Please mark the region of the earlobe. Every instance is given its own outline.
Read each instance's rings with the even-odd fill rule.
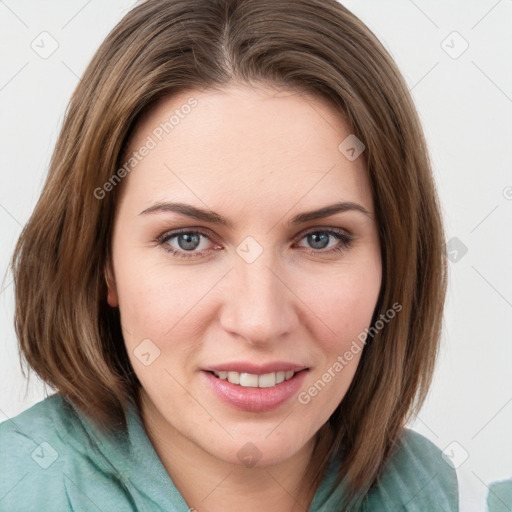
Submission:
[[[119,303],[117,293],[116,285],[112,268],[110,263],[107,263],[105,271],[105,276],[107,287],[107,300],[108,304],[112,307],[118,307]]]
[[[112,289],[110,284],[108,284],[107,300],[108,304],[112,307],[118,307],[118,302],[117,293],[115,289],[115,285]]]

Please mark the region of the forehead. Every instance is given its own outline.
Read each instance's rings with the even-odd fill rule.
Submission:
[[[306,197],[311,201],[358,200],[371,208],[364,154],[352,162],[339,149],[339,144],[351,134],[350,128],[339,111],[326,100],[291,90],[277,90],[264,86],[258,87],[237,85],[220,90],[189,90],[162,100],[143,116],[136,127],[126,155],[126,162],[135,151],[140,157],[130,160],[133,164],[126,183],[126,195],[131,196],[141,204],[161,200],[194,198],[212,206],[220,199],[227,201],[234,197],[246,202],[258,201],[263,205],[272,206],[277,201],[296,202]]]

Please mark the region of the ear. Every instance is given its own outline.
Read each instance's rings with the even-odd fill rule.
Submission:
[[[105,270],[105,277],[107,285],[107,300],[108,304],[112,307],[118,307],[119,303],[117,292],[116,284],[113,270],[110,258],[106,263]]]

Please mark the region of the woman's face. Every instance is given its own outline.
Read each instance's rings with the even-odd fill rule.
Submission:
[[[147,114],[138,125],[127,155],[138,152],[123,183],[115,218],[109,304],[120,309],[124,338],[130,360],[143,388],[144,415],[166,438],[179,438],[215,458],[238,464],[265,465],[284,461],[307,446],[344,397],[360,360],[361,333],[369,326],[381,284],[381,262],[377,227],[363,154],[356,158],[359,147],[351,145],[350,128],[326,101],[293,92],[236,85],[220,91],[189,91],[166,99]],[[324,208],[346,203],[344,207],[321,213]]]

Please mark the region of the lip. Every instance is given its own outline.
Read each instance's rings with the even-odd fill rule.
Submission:
[[[229,381],[220,379],[213,375],[212,371],[229,371],[224,369],[216,370],[204,370],[200,372],[206,383],[219,399],[231,406],[237,409],[250,412],[262,412],[269,411],[278,407],[286,402],[298,392],[308,372],[307,369],[302,368],[290,379],[271,387],[267,388],[245,387],[230,383]],[[251,373],[260,375],[266,373],[271,373],[278,370],[268,370],[269,366],[262,366],[256,368],[253,364],[252,372],[241,371],[240,373]],[[240,371],[234,369],[236,366],[228,365],[224,365],[218,368],[229,368],[233,371]],[[256,369],[260,373],[254,373]]]
[[[247,373],[255,375],[262,375],[279,371],[290,371],[299,372],[308,368],[307,366],[283,361],[275,361],[259,365],[249,362],[238,361],[238,362],[224,363],[203,368],[204,371],[234,371],[240,373]]]

